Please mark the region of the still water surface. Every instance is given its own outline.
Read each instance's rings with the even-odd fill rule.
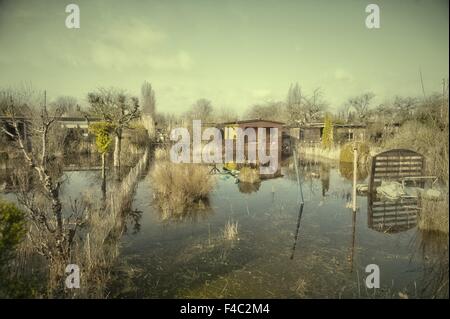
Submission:
[[[236,184],[233,178],[216,174],[216,186],[207,204],[180,220],[162,220],[158,211],[152,204],[152,181],[148,173],[138,184],[132,208],[142,213],[140,220],[122,238],[121,253],[114,270],[109,298],[351,298],[448,297],[448,237],[441,238],[420,233],[413,223],[401,231],[393,232],[370,227],[367,196],[357,196],[358,211],[355,215],[346,205],[351,201],[351,174],[348,167],[312,160],[300,160],[300,172],[305,205],[299,217],[299,191],[291,159],[283,162],[282,177],[265,180],[255,186]],[[81,196],[101,198],[99,170],[78,171],[73,168],[65,173],[67,180],[62,190],[64,201],[68,202]],[[380,268],[381,289],[372,290],[365,287],[365,266],[375,263]],[[238,223],[238,240],[228,241],[223,238],[224,225],[231,220]],[[364,171],[359,178],[362,183],[368,178]],[[14,194],[1,195],[12,201]]]
[[[424,239],[411,222],[411,229],[395,233],[374,230],[368,226],[367,196],[357,196],[359,211],[355,214],[345,206],[351,199],[351,182],[348,178],[347,168],[333,164],[307,160],[300,162],[305,205],[299,222],[298,188],[291,161],[285,161],[281,177],[264,181],[257,187],[251,188],[236,184],[232,178],[217,177],[217,185],[210,197],[210,210],[202,209],[182,221],[162,221],[156,208],[152,207],[152,182],[149,175],[139,184],[134,201],[134,208],[143,212],[140,231],[136,234],[128,234],[123,238],[122,261],[113,291],[116,297],[130,297],[171,298],[175,297],[218,298],[305,298],[410,297],[433,297],[437,289],[448,296],[448,287],[440,287],[443,281],[448,283],[448,247],[446,239],[438,239],[432,236]],[[378,264],[381,274],[381,288],[376,291],[365,289],[365,267],[369,264]],[[223,240],[223,229],[228,220],[238,221],[239,239],[233,242]]]

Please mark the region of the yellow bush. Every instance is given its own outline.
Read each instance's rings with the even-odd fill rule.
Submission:
[[[340,162],[342,162],[353,163],[353,159],[354,155],[353,152],[354,146],[356,146],[358,155],[358,162],[361,163],[365,163],[369,157],[370,155],[370,148],[367,143],[361,142],[353,142],[345,144],[341,147],[340,154]]]

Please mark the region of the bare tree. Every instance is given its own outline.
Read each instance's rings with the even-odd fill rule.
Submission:
[[[294,86],[292,83],[289,89],[286,101],[286,120],[292,124],[297,124],[302,123],[306,121],[305,114],[302,103],[303,101],[301,89],[297,82]]]
[[[59,96],[52,102],[49,104],[54,108],[59,108],[63,114],[63,115],[68,116],[72,116],[76,114],[78,105],[77,103],[77,99],[73,97],[69,96]]]
[[[315,89],[312,94],[313,95],[308,96],[302,93],[301,89],[298,83],[294,84],[296,85],[291,85],[288,92],[286,103],[286,120],[292,124],[300,124],[314,121],[318,120],[324,116],[324,112],[327,106],[324,100],[320,88]]]
[[[323,98],[322,92],[319,87],[312,92],[314,93],[310,96],[305,96],[304,99],[303,106],[306,121],[310,122],[318,120],[324,116],[324,112],[326,109],[327,105]]]
[[[346,105],[347,109],[347,112],[350,112],[352,108],[356,111],[357,118],[361,121],[363,121],[367,120],[370,113],[370,104],[372,100],[375,96],[373,93],[369,92],[363,94],[349,99]]]
[[[109,123],[113,128],[115,140],[114,157],[114,167],[120,168],[120,163],[121,145],[123,129],[128,128],[132,121],[140,117],[140,110],[138,98],[128,96],[122,91],[110,88],[110,89],[101,88],[94,92],[88,93],[88,99],[90,106],[90,111],[93,115],[100,116],[104,122]]]
[[[155,115],[155,110],[156,104],[155,93],[150,83],[146,81],[142,85],[141,89],[141,93],[142,99],[141,103],[142,109],[142,113],[154,117]]]
[[[283,111],[285,107],[284,103],[280,101],[270,101],[262,104],[256,104],[251,107],[246,113],[246,117],[253,119],[261,119],[268,120],[283,121]]]
[[[44,101],[39,102],[42,106],[35,108],[29,94],[11,90],[0,92],[0,103],[3,115],[7,117],[7,123],[12,130],[2,126],[1,131],[12,139],[28,165],[30,174],[36,173],[44,198],[49,200],[51,214],[49,215],[46,207],[38,204],[35,191],[23,186],[26,184],[23,179],[19,184],[22,190],[19,196],[19,200],[27,210],[32,223],[38,231],[31,239],[38,252],[51,260],[68,258],[76,229],[82,222],[78,217],[74,220],[64,219],[62,215],[62,204],[60,198],[60,188],[62,184],[62,180],[58,178],[52,170],[55,148],[55,144],[50,143],[50,139],[58,137],[52,132],[57,126],[57,122],[63,111],[61,107],[56,105],[52,108],[47,107],[44,92]],[[30,144],[26,141],[30,138],[34,141]],[[22,174],[27,174],[27,170],[22,170]],[[39,240],[36,236],[42,236]]]
[[[211,122],[213,119],[213,112],[214,110],[211,101],[203,98],[196,101],[187,112],[186,116],[189,121],[196,120],[200,120],[203,122]]]
[[[395,115],[398,121],[403,121],[409,119],[413,114],[417,106],[418,102],[416,98],[410,97],[404,97],[396,96],[392,104],[392,108]]]
[[[220,108],[215,117],[215,121],[218,122],[229,122],[236,121],[238,118],[238,116],[234,109],[222,107],[223,108]]]

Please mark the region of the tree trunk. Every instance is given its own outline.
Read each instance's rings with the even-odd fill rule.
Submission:
[[[120,168],[120,162],[121,144],[121,134],[119,131],[115,136],[115,140],[114,157],[114,167],[116,168]]]
[[[102,192],[102,198],[104,202],[106,199],[106,173],[105,169],[106,159],[106,153],[102,153],[102,188],[101,186]]]

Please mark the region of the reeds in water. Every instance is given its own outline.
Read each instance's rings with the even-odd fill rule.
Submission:
[[[229,220],[225,226],[224,228],[223,235],[224,239],[228,241],[234,241],[238,239],[238,222],[236,221]]]

